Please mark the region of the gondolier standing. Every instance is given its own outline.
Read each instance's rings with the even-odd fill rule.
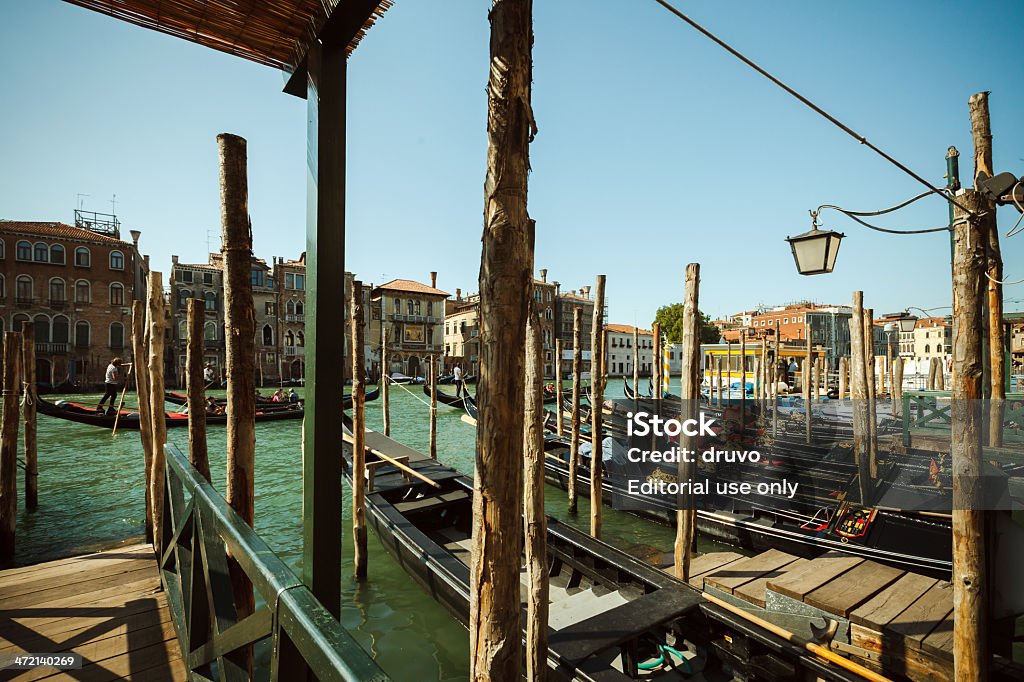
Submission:
[[[460,365],[455,365],[453,372],[453,380],[456,386],[457,393],[456,394],[457,397],[462,397],[463,389],[463,374]]]
[[[122,362],[121,357],[114,357],[111,361],[106,370],[105,379],[105,392],[98,404],[97,411],[102,412],[106,400],[110,397],[110,408],[114,409],[117,396],[120,377],[120,369]]]

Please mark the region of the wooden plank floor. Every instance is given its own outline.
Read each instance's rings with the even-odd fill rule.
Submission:
[[[165,596],[160,587],[156,561],[149,545],[136,545],[45,563],[0,571],[0,654],[25,653],[80,653],[84,660],[80,670],[57,671],[53,669],[0,671],[0,680],[79,680],[98,681],[132,679],[162,682],[185,680],[186,674]]]

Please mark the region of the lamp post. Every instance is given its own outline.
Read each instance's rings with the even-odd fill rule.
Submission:
[[[828,230],[819,230],[820,224],[818,220],[819,211],[809,211],[812,218],[812,229],[808,232],[785,239],[790,245],[798,271],[802,275],[814,275],[832,273],[841,241],[846,235]]]

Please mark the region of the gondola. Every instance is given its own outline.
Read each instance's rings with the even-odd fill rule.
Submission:
[[[172,404],[179,405],[183,405],[187,404],[187,395],[170,391],[165,391],[165,401]],[[265,406],[269,407],[282,405],[287,403],[287,401],[273,401],[270,397],[261,396],[256,399],[257,406]],[[370,391],[365,391],[364,402],[371,402],[377,399],[380,393],[378,388]],[[349,394],[343,397],[343,409],[347,410],[352,408],[352,396]],[[213,400],[219,405],[227,405],[227,397],[218,397]]]
[[[723,626],[736,627],[725,611],[702,602],[699,591],[631,555],[610,546],[549,516],[547,520],[547,546],[549,589],[547,679],[626,682],[637,679],[681,680],[690,679],[727,679],[720,661],[711,657]],[[464,625],[469,623],[469,602],[473,480],[380,434],[367,431],[367,465],[373,469],[373,486],[366,496],[366,518],[387,551],[424,590]],[[794,647],[782,648],[766,633],[747,626],[741,629],[759,649],[771,647],[759,660],[759,664],[784,665],[803,679],[805,669],[820,679],[850,682],[856,678]],[[408,467],[434,482],[434,486],[381,460],[378,452],[394,460],[407,457]],[[352,449],[349,435],[343,449],[344,472],[350,483]],[[736,671],[750,673],[749,665],[740,659],[729,659]],[[550,454],[556,457],[561,445],[549,442]]]
[[[464,408],[466,402],[473,402],[474,398],[466,391],[460,396],[451,395],[439,389],[435,389],[438,402],[451,407],[460,408]],[[430,387],[427,385],[423,385],[423,394],[430,398]]]
[[[452,385],[456,383],[454,375],[446,375],[437,378],[437,385]],[[477,375],[467,375],[462,378],[462,383],[471,385],[477,383]]]
[[[98,411],[94,408],[63,400],[53,403],[37,396],[37,410],[42,414],[82,424],[109,429],[113,428],[116,420],[118,429],[140,429],[139,411],[122,409],[119,417],[115,414]],[[278,407],[258,406],[255,416],[255,422],[263,422],[302,419],[304,414],[301,406],[287,403]],[[186,427],[188,423],[188,415],[184,413],[165,413],[167,428]],[[216,424],[227,424],[227,414],[209,414],[205,416],[207,425]]]

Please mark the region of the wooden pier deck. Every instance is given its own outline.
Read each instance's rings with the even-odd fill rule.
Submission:
[[[185,681],[186,675],[165,595],[161,590],[156,561],[149,545],[135,545],[34,565],[0,571],[0,655],[18,653],[77,653],[83,656],[83,666],[80,670],[59,671],[52,669],[0,671],[0,680],[67,679],[97,681],[124,679],[155,681]]]

